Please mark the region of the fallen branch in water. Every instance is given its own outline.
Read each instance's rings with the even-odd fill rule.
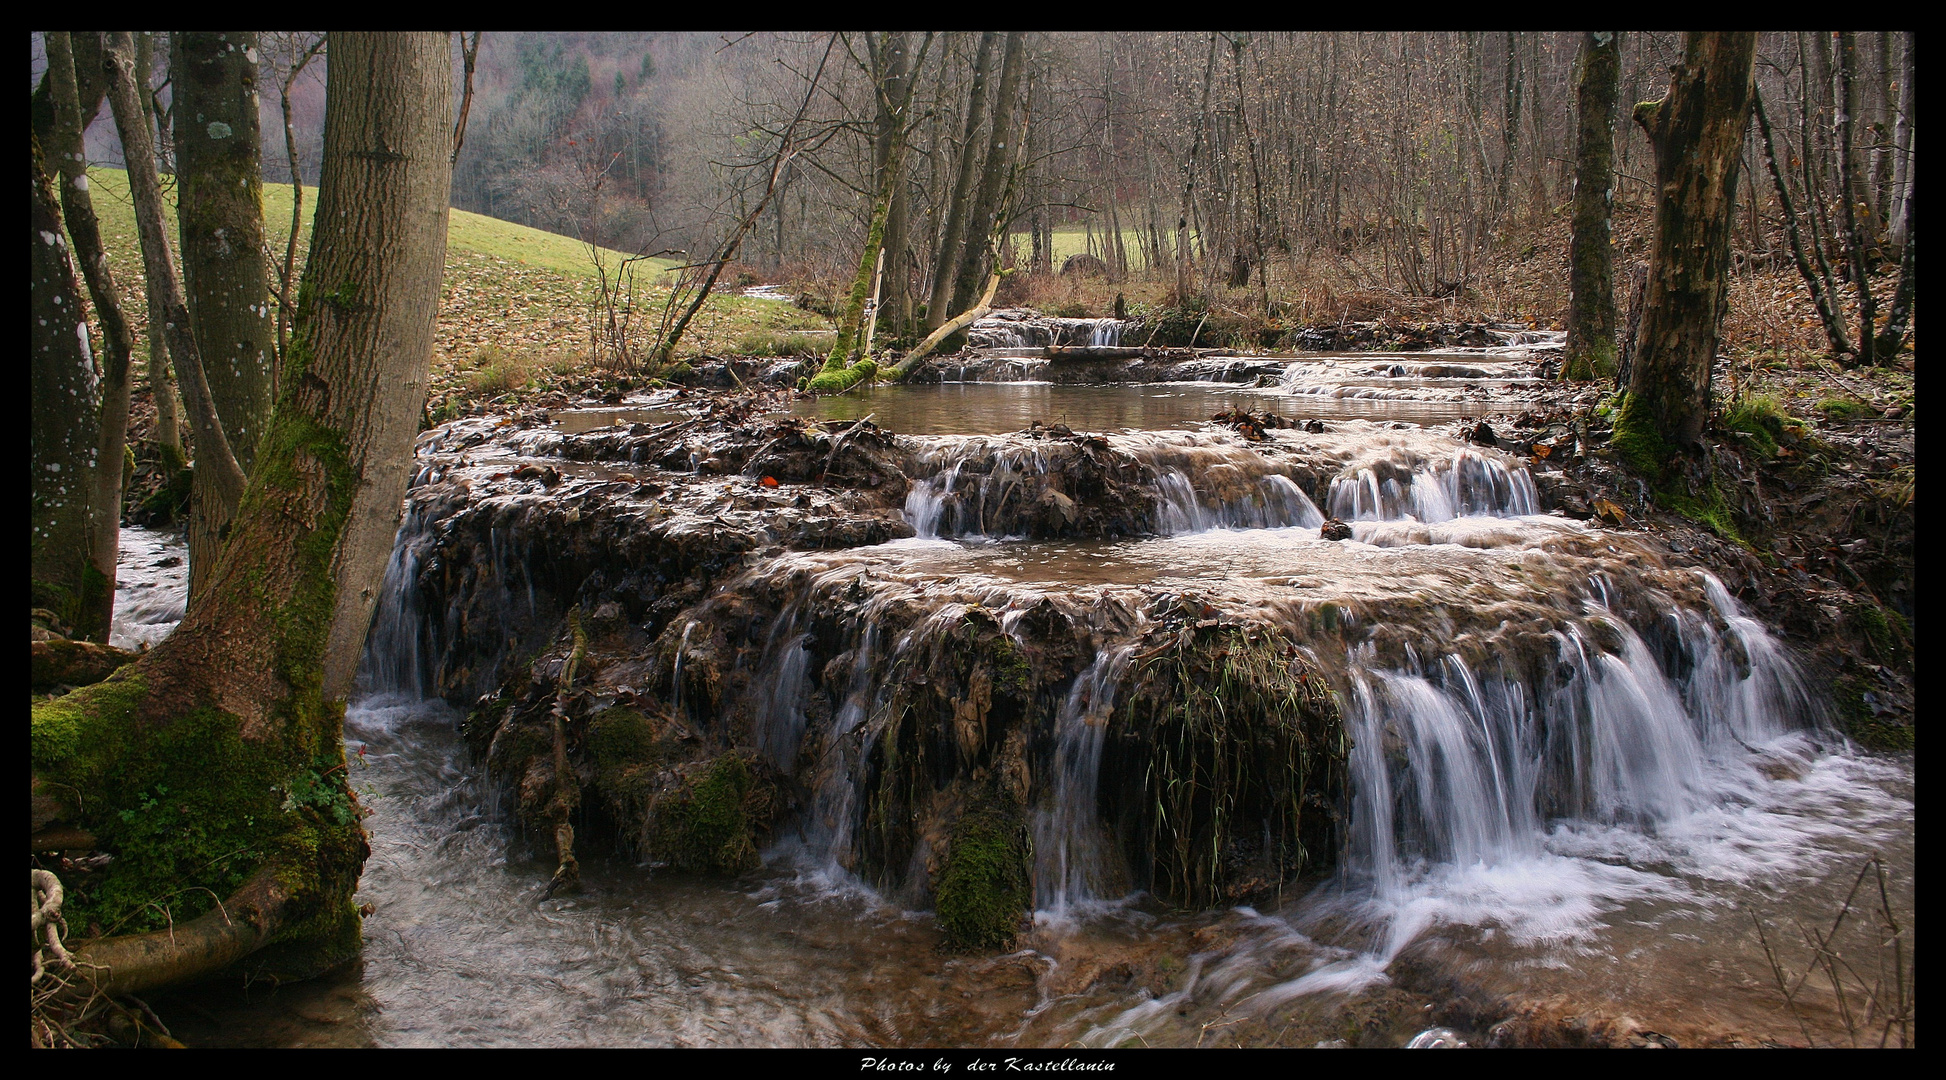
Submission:
[[[948,337],[969,325],[989,312],[1002,272],[997,270],[990,277],[983,295],[976,305],[940,326],[917,346],[910,354],[889,370],[889,381],[896,383],[905,381],[927,355]]]

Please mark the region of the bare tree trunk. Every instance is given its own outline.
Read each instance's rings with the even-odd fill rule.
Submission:
[[[1611,224],[1613,197],[1613,116],[1619,86],[1621,34],[1617,32],[1590,32],[1584,37],[1577,91],[1578,138],[1570,264],[1570,303],[1562,377],[1577,381],[1611,376],[1615,363],[1616,304],[1614,299]]]
[[[892,335],[903,338],[910,327],[911,315],[908,258],[908,202],[907,185],[902,174],[892,178],[893,197],[889,206],[882,255],[885,268],[880,298],[875,309],[879,322],[886,325]],[[882,82],[886,89],[877,110],[875,150],[875,167],[882,170],[887,167],[894,142],[908,137],[905,132],[894,130],[899,120],[891,115],[889,103],[906,99],[905,89],[918,75],[909,68],[909,44],[904,33],[894,33],[881,53],[880,60],[884,68]]]
[[[185,467],[176,384],[170,373],[166,337],[161,320],[151,317],[146,320],[146,336],[150,350],[147,377],[157,415],[155,441],[162,448],[165,468],[172,471]],[[145,130],[154,131],[155,119],[154,97],[149,85],[153,69],[153,36],[146,31],[136,35],[135,75],[141,88],[141,102],[145,119]],[[162,310],[152,282],[144,274],[145,310],[152,313]],[[99,77],[105,94],[106,77]]]
[[[1894,153],[1892,194],[1888,219],[1888,238],[1893,251],[1901,250],[1906,240],[1908,226],[1904,203],[1911,193],[1916,75],[1916,34],[1909,31],[1903,34],[1903,53],[1899,92],[1898,113],[1894,123]]]
[[[1876,310],[1871,292],[1866,234],[1870,222],[1862,221],[1860,211],[1866,208],[1862,170],[1854,145],[1854,118],[1857,112],[1856,71],[1856,38],[1854,32],[1840,31],[1839,36],[1839,92],[1834,123],[1839,150],[1840,188],[1846,235],[1846,250],[1852,282],[1856,290],[1860,319],[1858,361],[1867,367],[1875,362]]]
[[[1640,471],[1657,472],[1674,457],[1700,442],[1710,403],[1710,382],[1729,277],[1729,236],[1734,220],[1734,195],[1749,111],[1755,50],[1754,32],[1689,32],[1684,62],[1675,69],[1667,96],[1662,101],[1637,105],[1634,118],[1649,133],[1657,164],[1656,232],[1637,352],[1633,359],[1629,393],[1615,428],[1614,443]]]
[[[33,189],[29,311],[31,396],[30,431],[30,553],[32,606],[52,611],[71,632],[81,633],[100,606],[103,585],[88,558],[94,473],[98,451],[98,381],[82,310],[81,289],[74,276],[59,202],[44,161],[40,139],[30,133]]]
[[[1008,33],[993,113],[992,126],[976,197],[965,223],[950,310],[956,313],[972,306],[989,268],[984,265],[989,236],[992,231],[1012,158],[1015,111],[1025,67],[1025,33]]]
[[[75,256],[81,267],[102,332],[103,350],[100,366],[99,406],[88,556],[94,571],[89,580],[97,587],[86,596],[91,608],[82,612],[75,627],[78,636],[105,643],[109,637],[118,554],[129,394],[129,371],[133,340],[110,269],[89,192],[83,143],[84,118],[81,114],[68,32],[48,32],[46,42],[55,100],[55,155],[60,164],[64,213]]]
[[[1183,166],[1184,183],[1176,231],[1176,271],[1175,304],[1187,304],[1194,292],[1190,246],[1190,221],[1194,212],[1193,199],[1196,163],[1202,144],[1217,51],[1217,36],[1212,32],[1205,68],[1200,105],[1193,124],[1194,131],[1191,146]]]
[[[231,450],[209,390],[167,238],[156,160],[135,78],[132,45],[127,32],[104,35],[102,54],[109,85],[108,95],[124,151],[150,299],[149,316],[152,326],[160,322],[185,395],[185,404],[193,424],[199,471],[208,470],[226,501],[232,504],[241,497],[246,479]]]
[[[967,211],[978,159],[975,148],[986,105],[986,84],[990,74],[998,33],[987,32],[982,35],[977,51],[965,125],[960,145],[959,165],[935,259],[933,277],[927,304],[926,326],[929,331],[937,328],[947,320],[946,311],[963,253]]]
[[[1913,229],[1912,218],[1916,208],[1916,194],[1908,191],[1902,203],[1902,232],[1906,239],[1902,249],[1900,274],[1887,322],[1886,329],[1880,334],[1875,346],[1878,363],[1889,365],[1895,361],[1899,350],[1904,343],[1913,307],[1916,283],[1916,236]]]
[[[210,394],[232,452],[247,475],[254,459],[254,449],[271,407],[270,389],[276,352],[276,326],[270,311],[267,268],[264,257],[256,32],[176,32],[170,42],[182,270],[189,315]],[[193,597],[205,583],[234,511],[236,493],[227,494],[214,478],[198,468],[193,488],[189,529],[189,592]]]
[[[104,992],[127,993],[231,971],[254,977],[303,977],[357,955],[361,920],[351,898],[368,849],[358,804],[345,779],[342,709],[397,523],[426,383],[444,256],[451,174],[452,77],[446,34],[333,34],[318,218],[286,393],[258,445],[258,466],[210,582],[174,634],[109,680],[35,706],[32,719],[33,827],[61,821],[90,833],[116,858],[102,874],[91,910],[71,912],[111,925],[124,916],[147,918],[156,931],[94,941],[77,950],[84,976]],[[195,830],[138,828],[143,796],[167,791],[167,807]],[[177,910],[168,926],[145,908],[158,895]]]
[[[1753,111],[1758,122],[1764,151],[1796,264],[1811,293],[1833,354],[1842,357],[1850,355],[1852,351],[1835,298],[1824,288],[1823,280],[1814,270],[1803,246],[1798,220],[1786,177],[1779,165],[1772,130],[1758,89],[1753,84],[1752,95]]]

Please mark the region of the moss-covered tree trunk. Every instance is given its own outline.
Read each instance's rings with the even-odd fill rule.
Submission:
[[[904,338],[910,327],[911,303],[908,267],[908,200],[902,174],[892,178],[892,192],[884,235],[884,260],[876,318],[880,335]],[[917,76],[909,70],[909,40],[905,33],[891,34],[876,61],[881,70],[883,90],[876,113],[874,151],[876,168],[886,170],[896,144],[907,139],[903,114],[894,116],[894,105],[906,99],[906,84]]]
[[[857,356],[864,340],[863,316],[886,233],[887,225],[903,174],[903,164],[908,143],[910,103],[917,79],[904,78],[897,97],[890,96],[892,89],[881,76],[875,89],[886,103],[893,118],[892,137],[876,179],[872,211],[862,257],[844,308],[838,319],[834,344],[819,374],[808,383],[808,391],[818,394],[840,393],[876,374],[877,366],[870,358]],[[921,64],[930,42],[930,35],[920,49],[913,70]]]
[[[445,34],[332,34],[318,224],[303,286],[286,387],[257,447],[257,465],[207,585],[173,635],[107,681],[34,706],[32,721],[33,830],[60,824],[92,834],[95,846],[116,856],[105,869],[70,884],[69,922],[106,934],[80,949],[94,982],[121,993],[233,969],[290,976],[313,973],[357,953],[361,921],[350,901],[367,849],[342,750],[342,711],[400,510],[428,370],[443,263],[450,191],[452,88],[449,44]]]
[[[176,32],[171,40],[172,109],[177,168],[180,251],[189,318],[214,406],[238,464],[248,473],[270,408],[275,339],[264,250],[256,32]],[[193,487],[189,531],[189,592],[194,597],[207,582],[225,531],[236,508],[235,497],[200,468]]]
[[[1656,232],[1627,398],[1612,440],[1639,470],[1658,471],[1677,453],[1699,443],[1709,409],[1711,373],[1729,279],[1729,244],[1739,167],[1749,113],[1756,34],[1749,32],[1692,32],[1687,35],[1685,60],[1674,69],[1669,92],[1662,101],[1636,105],[1635,120],[1648,132],[1655,156],[1657,185]]]
[[[101,587],[88,560],[93,474],[98,447],[98,381],[59,204],[38,137],[30,134],[33,195],[30,231],[30,562],[32,605],[53,611],[69,631],[82,634],[85,613],[98,609]]]
[[[1571,247],[1571,294],[1562,377],[1582,381],[1613,376],[1616,363],[1617,310],[1614,297],[1611,225],[1613,187],[1614,111],[1619,89],[1621,36],[1619,32],[1587,32],[1583,42],[1577,92],[1578,135]]]

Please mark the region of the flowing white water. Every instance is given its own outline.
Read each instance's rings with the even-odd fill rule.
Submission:
[[[1058,715],[1054,734],[1057,743],[1054,778],[1046,805],[1034,811],[1034,885],[1037,920],[1059,922],[1091,901],[1101,899],[1110,874],[1106,865],[1114,846],[1102,836],[1097,811],[1097,788],[1103,744],[1120,680],[1134,650],[1133,643],[1102,650],[1088,668],[1075,678]]]
[[[130,650],[148,648],[169,634],[184,616],[187,587],[187,547],[182,532],[132,526],[121,528],[116,573],[116,586],[109,644]]]
[[[1453,452],[1449,460],[1437,462],[1413,462],[1402,454],[1357,468],[1355,472],[1333,480],[1328,501],[1332,516],[1347,521],[1372,521],[1410,518],[1427,524],[1471,516],[1524,516],[1539,513],[1539,498],[1528,470],[1464,447]]]
[[[1603,944],[1623,908],[1650,903],[1653,919],[1712,920],[1712,909],[1747,902],[1736,897],[1819,879],[1840,861],[1910,843],[1911,802],[1899,792],[1901,766],[1832,750],[1816,705],[1780,646],[1711,576],[1703,576],[1709,611],[1671,611],[1674,676],[1626,621],[1607,610],[1605,582],[1591,581],[1587,613],[1610,643],[1604,648],[1577,629],[1557,633],[1551,674],[1535,682],[1501,667],[1476,668],[1453,654],[1403,670],[1378,667],[1369,655],[1351,657],[1345,715],[1351,739],[1351,828],[1345,861],[1334,883],[1280,918],[1267,918],[1249,939],[1207,961],[1228,980],[1214,987],[1200,971],[1179,993],[1130,1008],[1089,1032],[1087,1045],[1110,1045],[1164,1029],[1178,1008],[1221,1004],[1226,1015],[1261,1015],[1307,995],[1354,992],[1388,982],[1391,963],[1415,941],[1464,929],[1500,936],[1523,962],[1571,968],[1608,955]],[[1323,949],[1300,930],[1349,921],[1366,944],[1350,951]]]

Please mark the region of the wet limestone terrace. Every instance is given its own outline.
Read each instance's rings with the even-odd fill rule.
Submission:
[[[1435,1027],[1474,1044],[1800,1042],[1754,928],[1830,919],[1867,850],[1884,857],[1891,913],[1911,925],[1912,764],[1849,750],[1788,651],[1736,598],[1747,583],[1645,532],[1560,515],[1561,473],[1471,435],[1474,421],[1522,409],[1532,357],[1189,358],[1167,379],[1072,385],[1051,341],[995,346],[981,373],[810,403],[775,394],[662,394],[595,411],[456,420],[426,433],[347,735],[374,839],[359,899],[373,905],[359,968],[272,992],[201,991],[160,1006],[189,1041],[249,1045],[1011,1046],[1400,1045]],[[573,789],[582,892],[546,897],[555,859],[550,799]],[[1812,986],[1797,1007],[1821,1043],[1843,1035],[1835,999]],[[557,776],[549,723],[560,709],[572,776]]]

